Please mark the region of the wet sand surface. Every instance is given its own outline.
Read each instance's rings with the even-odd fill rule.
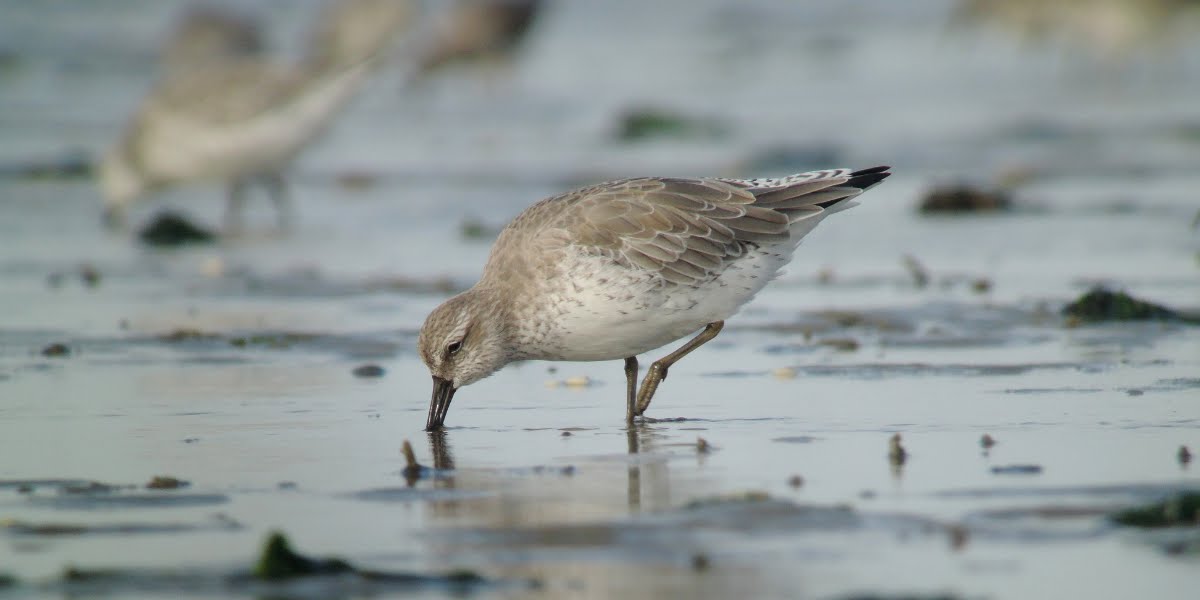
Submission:
[[[566,2],[547,15],[518,66],[498,78],[453,71],[403,95],[387,71],[292,171],[298,223],[289,234],[278,233],[265,199],[252,205],[247,233],[212,244],[160,251],[99,227],[99,197],[89,179],[0,178],[0,598],[115,597],[733,597],[1190,598],[1200,581],[1198,528],[1141,529],[1114,524],[1113,512],[1200,487],[1197,465],[1179,459],[1179,447],[1200,448],[1200,327],[1179,321],[1078,324],[1059,310],[1099,282],[1194,315],[1200,307],[1198,121],[1197,47],[1183,47],[1138,67],[1023,47],[1004,35],[948,28],[949,4],[929,1],[902,10],[885,1],[838,8],[705,3],[629,23],[629,42],[614,50],[602,37],[641,4]],[[896,176],[807,238],[791,267],[707,345],[674,367],[642,423],[626,429],[620,363],[521,363],[458,393],[444,433],[424,433],[430,378],[414,351],[416,332],[430,308],[477,278],[494,230],[531,202],[576,184],[627,175],[759,175],[781,159],[795,169],[892,163]],[[25,6],[0,26],[8,67],[0,66],[0,163],[105,147],[148,82],[145,70],[169,9],[135,2],[85,17],[128,30],[116,39]],[[321,577],[279,585],[242,579],[271,530],[283,531],[300,553],[343,558],[361,569],[431,576],[415,580]],[[916,205],[934,183],[993,180],[1008,172],[1024,173],[1010,211],[946,216],[922,215]],[[698,138],[621,142],[612,135],[621,111],[648,104],[726,123]],[[199,185],[172,191],[134,212],[140,223],[168,205],[214,227],[221,220],[221,190]],[[284,35],[301,26],[302,10],[267,9]],[[407,439],[425,470],[407,471],[399,448]],[[185,480],[178,489],[146,489],[155,475]],[[439,577],[465,569],[484,578],[468,585]],[[889,439],[900,433],[904,460],[889,459]],[[66,577],[71,568],[113,571],[102,577]],[[827,25],[850,10],[857,28]]]

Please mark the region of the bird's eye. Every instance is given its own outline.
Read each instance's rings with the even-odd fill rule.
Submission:
[[[456,341],[449,344],[446,349],[447,355],[455,355],[461,350],[462,346],[462,341]]]

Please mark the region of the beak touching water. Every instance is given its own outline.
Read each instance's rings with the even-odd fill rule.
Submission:
[[[443,426],[452,399],[456,391],[451,381],[434,376],[433,379],[434,387],[425,431],[435,431]]]

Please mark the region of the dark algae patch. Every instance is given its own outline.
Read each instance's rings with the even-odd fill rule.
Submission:
[[[355,368],[352,372],[353,375],[360,378],[376,378],[384,376],[386,372],[384,368],[378,365],[372,364],[366,364]]]
[[[920,213],[951,213],[996,212],[1010,209],[1012,205],[1011,195],[1002,190],[987,189],[967,184],[954,184],[937,187],[930,190],[923,196],[919,208]]]
[[[1135,298],[1122,291],[1115,291],[1099,286],[1093,288],[1082,296],[1062,309],[1062,314],[1068,318],[1087,323],[1118,321],[1169,320],[1194,322],[1197,320],[1187,318],[1172,309]]]
[[[422,585],[432,585],[441,584],[455,586],[478,585],[488,581],[476,572],[463,569],[453,570],[441,575],[429,575],[362,570],[339,558],[316,559],[301,555],[293,550],[283,533],[271,532],[253,572],[253,577],[259,580],[278,582],[302,577],[354,575],[364,580],[380,583]]]
[[[305,576],[340,574],[354,572],[354,568],[344,561],[336,558],[314,559],[303,556],[293,551],[288,540],[282,533],[274,532],[270,534],[253,572],[256,578],[275,581]]]
[[[1200,526],[1200,491],[1188,491],[1171,495],[1162,501],[1119,511],[1111,515],[1110,519],[1117,524],[1134,527],[1147,528],[1159,528],[1181,526]]]
[[[181,215],[173,212],[163,212],[158,215],[145,227],[139,231],[138,236],[143,243],[154,246],[178,246],[188,244],[212,243],[217,237],[213,232],[195,225]]]

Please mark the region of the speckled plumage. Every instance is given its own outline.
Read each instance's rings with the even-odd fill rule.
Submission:
[[[638,178],[603,183],[544,200],[526,210],[504,229],[494,245],[482,277],[474,287],[437,308],[426,321],[419,342],[422,356],[435,377],[452,383],[454,390],[488,375],[509,362],[525,359],[589,361],[635,357],[732,316],[774,277],[790,259],[799,241],[827,215],[853,205],[852,199],[890,175],[885,166],[854,172],[844,169],[809,172],[779,179],[717,179]],[[455,344],[461,347],[454,352],[444,351]]]

